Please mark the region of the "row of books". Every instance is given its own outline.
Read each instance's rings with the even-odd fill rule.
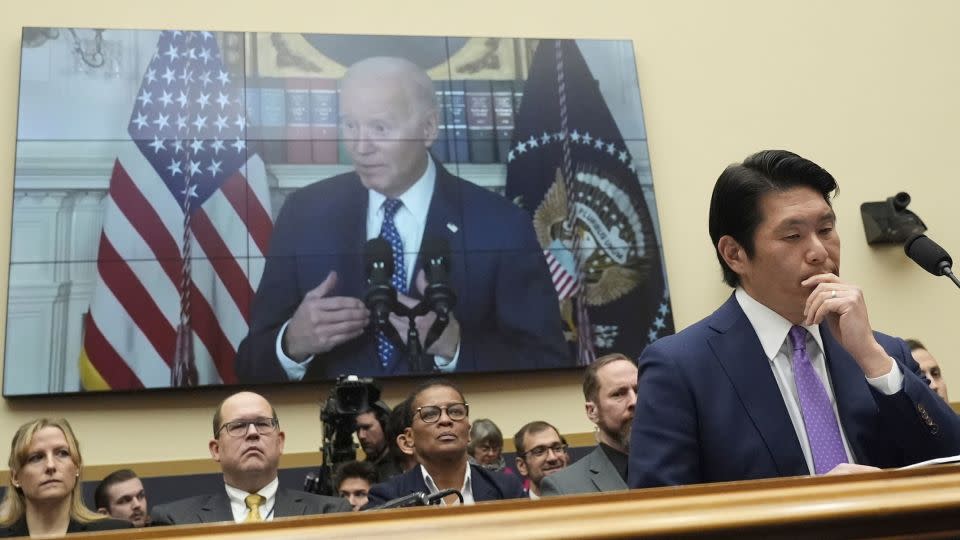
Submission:
[[[246,98],[248,140],[252,150],[256,149],[267,163],[314,164],[351,163],[344,146],[338,139],[339,101],[338,80],[314,78],[261,78],[247,81]],[[444,163],[506,163],[516,118],[523,92],[523,81],[501,80],[444,80],[434,82],[437,101],[441,109],[438,137],[431,147],[431,154]]]

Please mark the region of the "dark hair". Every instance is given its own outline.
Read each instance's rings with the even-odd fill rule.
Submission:
[[[927,350],[926,346],[918,340],[914,339],[906,339],[905,341],[909,347],[911,352],[915,350],[920,349]]]
[[[384,431],[389,451],[394,456],[399,458],[402,454],[397,443],[397,437],[405,431],[405,429],[411,426],[409,410],[411,401],[409,396],[396,406],[391,412],[384,427]]]
[[[228,396],[221,401],[216,408],[213,418],[212,426],[213,428],[213,436],[215,439],[218,435],[218,432],[221,426],[222,418],[222,407],[224,402],[242,392],[237,392]],[[270,406],[273,420],[279,427],[279,419],[276,410],[265,397],[261,396]]]
[[[599,390],[599,383],[597,373],[601,368],[615,361],[627,361],[632,363],[636,363],[628,357],[620,353],[611,353],[596,359],[595,361],[588,365],[584,373],[583,388],[584,397],[586,401],[596,401]]]
[[[438,386],[450,388],[457,392],[460,396],[462,401],[466,402],[463,392],[460,387],[450,380],[438,378],[426,380],[420,384],[408,395],[407,399],[409,408],[407,412],[407,426],[412,426],[414,417],[416,415],[416,411],[413,406],[417,397],[424,391],[430,388]]]
[[[791,152],[783,150],[765,150],[747,157],[742,163],[728,166],[718,178],[713,190],[709,212],[709,232],[715,250],[720,238],[729,235],[743,248],[747,257],[752,257],[754,253],[754,234],[763,217],[760,210],[760,200],[763,195],[776,191],[783,191],[799,187],[809,187],[821,194],[828,205],[838,190],[838,184],[832,175],[816,164]],[[740,284],[739,276],[729,267],[718,250],[716,254],[722,268],[724,281],[733,288]]]
[[[385,435],[391,412],[390,408],[383,400],[377,400],[377,401],[369,405],[369,407],[360,414],[372,412]]]
[[[513,437],[516,453],[518,456],[525,453],[526,449],[523,444],[524,439],[527,434],[531,434],[531,435],[551,429],[555,431],[559,437],[559,432],[556,427],[549,423],[544,421],[533,421],[526,424],[519,429]],[[564,438],[560,436],[562,442],[566,442]]]
[[[109,488],[117,484],[138,478],[137,474],[132,469],[121,469],[110,473],[99,483],[95,490],[94,495],[95,506],[97,509],[101,508],[105,508],[109,510],[110,500],[108,493]]]
[[[341,464],[337,469],[334,476],[334,488],[338,493],[341,483],[345,480],[351,478],[360,478],[366,480],[372,486],[378,482],[379,478],[376,470],[373,464],[367,461],[352,461]]]

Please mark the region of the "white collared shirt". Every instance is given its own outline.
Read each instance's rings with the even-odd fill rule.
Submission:
[[[225,484],[225,488],[229,499],[232,513],[236,523],[240,523],[244,522],[250,511],[247,507],[245,499],[250,493],[232,486]],[[276,502],[276,495],[278,488],[278,477],[273,480],[257,492],[257,493],[265,498],[264,503],[258,508],[262,521],[272,521],[274,517],[274,509]]]
[[[413,273],[417,257],[419,253],[428,213],[436,182],[436,166],[428,155],[426,170],[420,178],[397,199],[403,204],[396,213],[394,222],[403,245],[404,257],[408,291],[412,290],[415,284]],[[384,219],[384,211],[383,206],[388,198],[375,190],[368,190],[368,198],[366,228],[367,240],[379,237]]]
[[[467,462],[465,472],[463,485],[459,490],[463,498],[463,505],[470,505],[475,504],[472,491],[472,483],[471,466]],[[421,463],[420,468],[425,483],[430,493],[433,494],[440,491],[425,467]],[[441,499],[440,506],[447,506],[446,501]],[[461,504],[458,500],[454,505]]]
[[[436,166],[428,154],[426,169],[422,176],[398,198],[402,204],[394,217],[394,222],[404,247],[404,265],[406,272],[408,292],[415,286],[415,278],[413,274],[420,248],[431,201],[436,183]],[[384,218],[383,204],[388,200],[384,195],[373,190],[368,190],[368,199],[366,224],[367,240],[379,237]],[[282,340],[290,320],[281,327],[275,345],[275,352],[281,366],[291,380],[301,380],[315,356],[311,356],[302,362],[297,362],[283,353]],[[448,373],[456,370],[460,350],[459,345],[452,360],[434,355],[435,364],[440,372]]]
[[[741,286],[735,290],[735,297],[755,331],[767,357],[798,439],[809,470],[814,471],[813,459],[806,433],[792,368],[792,359],[793,347],[788,338],[789,330],[794,325],[766,306],[751,297]],[[831,380],[826,365],[822,338],[819,325],[803,326],[808,331],[807,344],[807,351],[814,369],[824,386],[829,398],[839,426],[844,447],[849,463],[856,463],[837,411],[836,400]],[[891,358],[891,369],[887,374],[877,378],[865,378],[870,385],[887,396],[897,392],[902,388],[903,376],[895,361]]]

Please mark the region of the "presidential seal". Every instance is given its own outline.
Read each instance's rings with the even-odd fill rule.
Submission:
[[[534,214],[533,221],[538,238],[548,257],[555,283],[563,283],[557,276],[560,271],[572,277],[572,286],[565,288],[558,286],[564,317],[569,323],[570,299],[582,288],[588,306],[602,306],[623,297],[642,283],[650,270],[651,258],[647,253],[656,246],[649,246],[639,214],[630,197],[618,184],[616,180],[600,172],[581,170],[575,173],[573,181],[573,198],[569,197],[562,173],[557,169],[554,181]],[[577,256],[574,252],[575,239],[579,239],[579,261],[583,270],[582,280],[576,281]],[[572,215],[568,204],[574,205]],[[570,215],[574,216],[572,222],[567,220]]]

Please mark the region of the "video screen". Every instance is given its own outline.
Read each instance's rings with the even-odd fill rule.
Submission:
[[[10,396],[329,380],[345,374],[381,378],[467,373],[575,369],[614,351],[636,359],[648,343],[674,331],[633,46],[630,41],[468,37],[437,37],[53,28],[23,29],[3,392]]]

